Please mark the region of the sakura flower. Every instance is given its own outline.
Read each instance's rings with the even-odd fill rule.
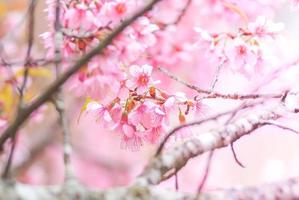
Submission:
[[[238,38],[228,42],[225,49],[225,53],[231,65],[232,69],[238,70],[241,72],[245,73],[252,72],[258,60],[258,57],[256,53],[257,50],[252,46],[246,43],[242,40]]]
[[[63,25],[64,27],[76,30],[81,29],[82,29],[85,31],[89,31],[95,26],[94,24],[95,18],[93,14],[90,10],[88,10],[86,6],[80,4],[75,8],[71,8],[67,10],[64,16]]]
[[[159,27],[156,25],[150,22],[149,18],[145,17],[141,17],[137,22],[138,23],[133,24],[133,27],[135,31],[135,35],[136,39],[147,46],[153,46],[156,42],[156,37],[153,33],[158,30],[159,30]]]
[[[134,6],[134,1],[130,0],[117,0],[115,1],[105,2],[102,6],[100,11],[98,15],[97,14],[98,21],[102,21],[102,23],[106,25],[109,24],[112,26],[114,26],[120,21],[124,19],[127,15],[127,14],[131,12],[135,5]]]
[[[195,26],[194,31],[199,34],[199,36],[198,40],[195,44],[196,47],[203,48],[210,48],[208,49],[212,48],[214,39],[210,33],[209,33],[205,30],[200,27],[196,27]]]
[[[142,137],[139,136],[142,134],[140,134],[134,130],[134,128],[132,126],[125,124],[122,126],[123,136],[121,144],[121,148],[128,149],[132,149],[130,150],[135,151],[139,150],[143,143],[142,141]]]
[[[284,26],[282,23],[273,23],[272,20],[266,19],[266,17],[264,16],[259,16],[254,23],[249,23],[248,28],[249,31],[254,35],[260,38],[264,38],[268,36],[273,37],[283,30]]]
[[[146,101],[129,114],[128,119],[128,123],[132,124],[137,129],[136,131],[140,134],[138,135],[142,135],[143,139],[153,144],[158,142],[161,136],[165,131],[164,125],[164,121],[166,114],[162,109],[162,108],[155,104],[149,101]]]
[[[88,103],[86,107],[86,112],[95,115],[96,120],[100,122],[101,122],[102,125],[104,125],[104,127],[110,126],[112,122],[112,118],[110,114],[107,109],[103,105],[98,103],[94,101],[92,101]]]
[[[167,99],[164,103],[163,105],[164,109],[165,111],[166,109],[166,113],[167,112],[171,111],[174,107],[176,101],[175,97],[171,96],[168,98]]]
[[[128,88],[133,89],[137,88],[139,92],[145,92],[148,87],[155,82],[152,81],[152,80],[151,76],[153,67],[145,64],[145,65],[140,66],[136,65],[132,65],[129,69],[130,75],[131,75],[131,79],[127,80],[126,85]]]
[[[165,128],[162,126],[157,126],[159,127],[154,127],[146,131],[145,136],[144,136],[146,141],[150,143],[151,144],[157,144],[162,137],[162,136],[165,132]]]
[[[134,125],[137,126],[141,125],[143,128],[148,129],[149,129],[161,126],[162,123],[165,116],[165,112],[157,105],[149,101],[147,101],[145,102],[132,112],[129,115],[129,122]]]

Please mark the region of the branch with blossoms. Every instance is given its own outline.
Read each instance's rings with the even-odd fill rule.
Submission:
[[[20,113],[12,123],[2,134],[0,138],[0,148],[3,148],[3,145],[7,139],[15,135],[18,129],[30,115],[34,111],[38,108],[43,104],[48,101],[57,90],[75,73],[87,63],[90,59],[96,55],[100,54],[112,41],[116,37],[129,25],[133,22],[139,17],[151,9],[155,4],[159,2],[159,0],[154,0],[150,2],[139,11],[131,17],[123,22],[96,47],[77,61],[77,63],[66,71],[54,82],[37,98],[33,102],[28,105],[24,107]]]
[[[285,103],[288,97],[298,98],[298,93],[284,88],[275,93],[223,93],[217,91],[217,84],[224,70],[229,70],[248,78],[258,72],[266,59],[263,47],[265,40],[273,41],[282,29],[282,25],[262,17],[258,17],[255,22],[249,23],[249,17],[235,4],[221,2],[220,7],[225,10],[229,10],[238,15],[245,22],[245,26],[236,31],[215,33],[209,32],[198,26],[193,32],[197,41],[168,41],[169,33],[176,33],[176,26],[187,13],[192,4],[191,0],[185,1],[173,23],[161,25],[155,13],[152,9],[160,0],[152,0],[139,7],[135,1],[100,1],[78,0],[63,1],[48,1],[50,31],[41,35],[49,54],[43,60],[31,59],[31,47],[33,40],[33,25],[34,12],[31,13],[31,31],[28,40],[28,48],[25,67],[22,72],[24,79],[21,89],[19,110],[15,116],[5,120],[6,125],[0,137],[0,148],[3,152],[9,139],[15,140],[22,125],[35,114],[41,106],[51,100],[57,111],[64,138],[63,149],[65,176],[65,184],[52,187],[35,187],[9,181],[0,181],[0,199],[96,199],[210,199],[245,198],[256,195],[258,200],[265,197],[294,198],[298,196],[298,182],[296,178],[286,181],[282,184],[272,184],[267,187],[231,189],[208,192],[201,192],[207,179],[214,150],[231,145],[235,160],[241,166],[232,145],[241,138],[252,133],[257,129],[267,126],[271,126],[298,134],[297,130],[279,124],[276,120],[299,112],[298,104],[291,108]],[[72,82],[71,90],[86,98],[79,115],[92,115],[105,130],[120,133],[122,147],[134,151],[139,150],[144,143],[160,144],[154,157],[150,159],[148,165],[130,186],[102,191],[88,189],[74,179],[70,169],[71,150],[70,131],[66,113],[62,87],[68,87],[68,82]],[[186,54],[194,52],[210,57],[216,69],[209,90],[188,82],[169,72],[173,66],[183,60],[191,60]],[[154,186],[171,177],[175,177],[175,188],[179,191],[179,182],[177,174],[192,158],[199,156],[206,152],[210,152],[204,176],[196,194],[186,194],[164,190]],[[27,86],[27,78],[33,73],[29,64],[55,64],[56,79],[44,91],[27,101],[23,93]],[[198,119],[198,115],[205,114],[205,100],[218,98],[241,101],[241,105],[235,109]],[[181,92],[174,92],[169,88],[165,89],[162,81],[155,77],[154,71],[160,71],[165,76],[196,92],[194,96]],[[214,121],[218,122],[223,118],[227,121],[223,124],[208,131],[195,133],[190,128]],[[183,138],[181,143],[166,149],[165,145],[179,137]],[[8,62],[1,56],[2,65],[13,69],[14,62]],[[32,150],[32,157],[46,144],[43,142]],[[7,79],[5,84],[11,84],[11,80],[18,82],[18,78],[11,70],[13,79]],[[271,81],[277,78],[281,71],[277,70],[271,77]],[[180,125],[169,131],[173,122]],[[5,171],[9,170],[11,161],[9,161]],[[126,14],[136,11],[130,18]],[[4,90],[9,94],[10,85]],[[12,96],[5,103],[9,105]],[[30,157],[23,165],[31,161]],[[8,159],[12,160],[12,152]],[[266,99],[271,101],[268,106]],[[193,122],[188,119],[196,118]]]

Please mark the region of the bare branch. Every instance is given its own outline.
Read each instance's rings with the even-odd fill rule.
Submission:
[[[208,177],[211,165],[212,158],[214,154],[214,150],[212,150],[211,152],[210,150],[208,157],[206,167],[204,173],[204,175],[199,185],[197,192],[197,196],[199,196],[202,191],[202,190],[204,187]]]
[[[238,158],[234,148],[234,143],[233,141],[230,145],[232,153],[233,153],[233,156],[236,163],[243,168],[245,168],[245,167],[242,163]]]
[[[25,62],[23,80],[21,87],[16,87],[19,89],[20,95],[19,100],[18,111],[16,112],[22,112],[22,108],[24,103],[24,93],[27,83],[29,72],[29,65],[30,63],[32,46],[34,41],[34,23],[35,25],[34,16],[35,12],[36,0],[31,0],[31,2],[29,7],[29,11],[28,32],[28,40],[26,57]],[[4,171],[2,175],[2,178],[6,179],[10,177],[10,172],[9,174],[10,169],[13,159],[14,152],[16,147],[16,135],[13,135],[11,142],[12,142],[10,151],[7,162],[5,166]]]
[[[203,89],[197,86],[191,84],[177,77],[169,72],[165,69],[161,67],[158,67],[159,70],[170,78],[178,82],[195,91],[201,94],[208,94],[208,95],[201,98],[206,99],[211,99],[218,98],[236,100],[254,99],[265,98],[281,98],[284,94],[285,93],[275,94],[226,94],[215,92],[208,90]]]

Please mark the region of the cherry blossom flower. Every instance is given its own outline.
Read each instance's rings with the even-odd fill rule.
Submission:
[[[95,26],[94,24],[95,18],[93,14],[85,5],[81,4],[80,4],[74,8],[71,8],[66,11],[63,20],[63,25],[64,27],[76,30],[80,30],[89,31]]]
[[[136,87],[140,92],[145,92],[150,85],[154,83],[151,78],[153,67],[145,64],[145,65],[140,66],[136,65],[132,65],[129,69],[130,75],[131,75],[131,79],[127,80],[126,84],[128,88],[133,89],[133,91]]]
[[[149,18],[145,17],[141,17],[137,22],[132,25],[132,27],[134,31],[135,32],[129,35],[141,43],[147,46],[153,46],[156,42],[156,37],[153,33],[158,30],[159,30],[159,27],[156,25],[150,22]]]
[[[86,111],[86,112],[91,114],[94,115],[95,119],[103,124],[106,128],[112,124],[112,118],[108,110],[103,105],[98,103],[94,101],[91,101],[91,102],[87,104]]]
[[[236,39],[228,41],[228,42],[225,49],[225,53],[226,55],[229,60],[231,68],[245,73],[252,72],[254,68],[257,63],[258,57],[256,51],[257,51],[255,47],[253,46],[248,44],[243,41],[242,39],[236,38]]]
[[[97,16],[98,21],[102,21],[102,22],[105,26],[109,24],[110,26],[114,26],[119,23],[119,21],[123,20],[128,14],[132,12],[135,6],[135,2],[131,0],[114,0],[116,1],[105,2],[102,6]]]
[[[248,28],[248,29],[253,35],[258,37],[261,38],[270,37],[268,36],[273,37],[283,30],[284,29],[284,25],[281,23],[273,23],[272,20],[267,19],[265,16],[259,16],[254,23],[249,23]]]
[[[122,127],[123,136],[122,138],[121,147],[125,149],[129,149],[133,151],[139,150],[143,143],[142,133],[138,132],[134,130],[133,126],[127,125],[129,124],[124,124]]]
[[[141,125],[143,128],[148,129],[149,129],[161,126],[162,122],[163,124],[163,119],[165,116],[165,114],[161,108],[155,104],[149,101],[146,101],[135,110],[129,114],[129,119],[130,123],[136,126]]]

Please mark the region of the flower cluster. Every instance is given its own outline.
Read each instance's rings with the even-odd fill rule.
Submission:
[[[121,133],[124,146],[136,149],[144,142],[157,143],[167,130],[171,112],[175,112],[179,123],[185,123],[189,111],[202,112],[202,102],[196,98],[192,99],[187,98],[185,93],[173,91],[169,81],[158,74],[156,80],[153,75],[157,68],[161,66],[168,68],[175,72],[190,71],[194,73],[185,73],[187,79],[199,84],[207,82],[205,77],[200,78],[202,70],[209,71],[211,65],[205,60],[218,60],[230,70],[241,73],[249,77],[264,67],[265,54],[262,43],[270,39],[274,40],[276,36],[282,29],[282,25],[274,23],[265,17],[258,17],[258,15],[268,13],[270,6],[264,6],[258,1],[253,1],[248,7],[245,1],[209,1],[203,2],[195,1],[190,4],[191,8],[183,8],[188,5],[188,1],[171,1],[167,0],[160,3],[151,11],[139,18],[131,25],[126,28],[105,50],[102,54],[94,57],[76,74],[69,81],[67,87],[77,95],[88,100],[83,109],[88,113],[96,114],[95,118],[106,128]],[[59,19],[55,17],[55,6],[56,1],[48,0],[48,17],[51,23],[49,32],[42,34],[47,49],[49,58],[54,58],[55,44],[61,42],[62,66],[67,68],[79,56],[83,55],[95,46],[121,22],[143,4],[137,0],[98,0],[78,0],[61,1],[61,9]],[[207,28],[210,24],[200,19],[202,15],[207,15],[206,11],[214,11],[227,17],[229,23],[234,19],[239,28],[240,20],[247,25],[235,31],[217,31],[213,33]],[[62,41],[56,41],[54,25],[58,19],[61,26]],[[192,16],[186,12],[182,17],[184,21],[176,21],[185,9],[197,9]],[[204,56],[203,51],[207,52],[211,55],[208,59]],[[252,13],[252,8],[260,11]],[[256,22],[248,23],[248,22],[256,18]]]
[[[210,34],[206,31],[198,27],[195,28],[195,31],[199,33],[200,37],[198,44],[199,45],[205,44],[209,49],[209,52],[213,54],[216,58],[220,58],[221,61],[225,60],[229,65],[230,69],[240,72],[248,76],[252,75],[256,72],[260,65],[263,60],[263,49],[261,48],[263,40],[270,39],[268,38],[274,39],[283,29],[283,24],[279,23],[274,23],[270,20],[267,19],[263,16],[261,16],[256,19],[256,21],[248,24],[247,28],[240,28],[237,33],[230,33]]]
[[[104,105],[93,100],[89,100],[86,106],[86,112],[93,114],[96,119],[106,128],[112,130],[116,130],[122,133],[123,143],[123,147],[135,150],[139,148],[145,141],[154,144],[158,142],[168,129],[169,116],[174,108],[177,108],[178,120],[181,124],[185,122],[185,115],[188,115],[190,110],[201,111],[201,104],[200,100],[193,100],[187,99],[185,93],[178,93],[171,95],[157,88],[158,81],[152,80],[152,66],[148,65],[133,65],[129,67],[129,75],[125,82],[122,90],[125,90],[125,98],[122,99],[118,97],[107,105]],[[184,112],[181,111],[185,108]]]

